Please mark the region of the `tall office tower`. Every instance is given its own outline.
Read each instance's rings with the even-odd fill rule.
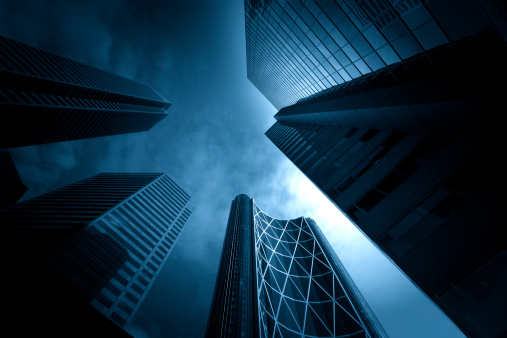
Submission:
[[[450,44],[487,29],[494,29],[507,37],[505,19],[507,10],[501,2],[482,0],[463,0],[449,1],[427,0],[377,0],[365,1],[343,0],[245,0],[246,51],[247,57],[247,77],[277,109],[293,104],[299,100],[381,69],[446,44]],[[453,46],[456,53],[462,52],[467,46]],[[481,67],[473,63],[464,72]],[[419,68],[431,66],[424,63]],[[400,69],[401,75],[408,72]]]
[[[2,114],[0,121],[0,149],[120,134],[147,131],[167,116],[166,110],[171,104],[149,86],[24,44],[4,37],[0,37],[0,107]]]
[[[505,178],[498,165],[498,156],[505,147],[500,110],[505,110],[504,93],[497,80],[507,77],[506,12],[505,3],[481,0],[423,1],[273,0],[275,1],[245,1],[248,77],[279,110],[275,117],[277,122],[266,134],[274,144],[425,292],[470,336],[497,337],[506,333],[507,304],[501,300],[507,291],[506,233],[502,227],[507,218],[504,203]]]
[[[206,334],[209,337],[363,337],[384,337],[386,334],[315,222],[309,218],[302,217],[291,220],[281,220],[272,218],[259,209],[254,200],[243,194],[237,196],[232,202]]]
[[[51,330],[67,322],[60,317],[70,313],[72,323],[81,319],[77,315],[87,304],[121,327],[125,327],[133,317],[168,257],[183,227],[191,212],[186,206],[190,196],[166,174],[141,174],[103,173],[40,196],[0,210],[2,250],[17,253],[9,264],[10,276],[16,276],[10,285],[12,310],[10,314],[14,321],[25,320],[30,312]],[[65,303],[63,315],[59,307],[47,309],[46,300],[54,304]],[[78,305],[68,304],[67,298],[75,300]],[[84,320],[77,327],[88,322]]]

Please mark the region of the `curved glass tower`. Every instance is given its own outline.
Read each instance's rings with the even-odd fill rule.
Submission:
[[[271,217],[263,212],[252,199],[245,195],[239,195],[233,201],[220,264],[207,330],[207,337],[229,337],[234,336],[251,337],[387,337],[385,332],[315,222],[310,218],[301,217],[293,220],[281,220]],[[250,303],[246,307],[245,298]]]

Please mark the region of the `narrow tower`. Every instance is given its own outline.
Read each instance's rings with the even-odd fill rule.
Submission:
[[[259,209],[254,200],[245,195],[239,195],[233,200],[208,323],[207,337],[291,337],[298,336],[327,337],[343,336],[364,337],[385,337],[386,333],[380,324],[313,219],[302,217],[291,220],[281,220],[272,218]]]

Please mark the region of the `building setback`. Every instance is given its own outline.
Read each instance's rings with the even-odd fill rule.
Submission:
[[[246,195],[238,195],[232,202],[206,333],[206,337],[292,337],[296,336],[315,337],[386,337],[386,334],[315,222],[309,218],[302,217],[291,220],[280,220],[272,218],[259,209],[255,202]]]
[[[129,133],[147,131],[167,116],[166,110],[171,106],[169,102],[149,86],[39,49],[4,37],[0,37],[0,107],[2,114],[0,121],[0,149]]]
[[[79,318],[79,313],[100,313],[111,321],[124,328],[134,316],[172,250],[191,212],[186,206],[190,196],[166,174],[140,174],[102,173],[54,191],[3,209],[0,214],[2,249],[13,257],[7,268],[9,277],[5,281],[11,289],[7,304],[11,305],[12,322],[17,323],[33,315],[48,332],[61,329],[68,333],[79,332],[79,327],[84,325],[94,332],[93,321],[87,321],[87,317]],[[71,307],[63,312],[56,305],[37,314],[37,310],[46,308],[45,300]],[[73,317],[69,320],[75,327],[60,318],[68,313]],[[22,326],[16,330],[21,332],[32,328]]]
[[[256,85],[271,101],[284,102],[275,116],[277,121],[266,133],[267,137],[339,208],[371,239],[469,336],[498,337],[506,334],[507,304],[503,301],[507,286],[507,237],[503,227],[507,219],[504,194],[507,184],[498,160],[506,144],[500,112],[505,110],[503,87],[497,81],[507,75],[505,60],[507,56],[505,9],[501,4],[485,1],[370,1],[366,2],[296,0],[265,2],[247,24],[247,37],[264,35],[262,44],[257,39],[255,51],[264,50],[273,40],[282,49],[292,45],[288,39],[283,47],[279,37],[287,24],[295,33],[305,23],[307,29],[294,54],[266,52],[265,63],[290,64],[302,51],[309,52],[308,59],[318,61],[314,68],[322,71],[338,60],[343,69],[333,68],[338,75],[346,71],[349,77],[330,85],[313,80],[314,91],[298,91],[288,96],[289,86],[282,83],[271,85],[272,79],[288,81],[296,72],[273,71],[270,77],[260,76]],[[282,20],[275,30],[265,26],[278,10],[283,7]],[[289,14],[297,8],[294,24],[287,23]],[[333,27],[324,25],[326,17],[333,22]],[[311,65],[306,62],[296,67],[305,69]],[[253,21],[257,32],[250,33]],[[270,85],[279,88],[271,92]]]

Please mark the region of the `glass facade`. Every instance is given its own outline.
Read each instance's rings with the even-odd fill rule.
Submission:
[[[225,249],[238,234],[237,230],[228,226],[208,325],[207,337],[233,337],[238,331],[233,331],[232,326],[247,328],[253,324],[254,328],[246,331],[256,337],[386,337],[387,335],[320,230],[312,219],[302,217],[294,220],[280,220],[272,218],[263,212],[252,199],[245,195],[239,195],[233,202],[230,215],[238,218],[238,213],[251,219],[241,223],[249,225],[250,229],[244,229],[249,235],[241,238],[237,243],[241,249],[233,250]],[[252,275],[230,274],[229,281],[221,271],[230,266],[231,258]],[[231,306],[229,311],[222,310],[228,304],[236,304],[238,298],[253,297],[253,306]],[[247,276],[254,285],[244,289],[234,288],[234,285],[244,285]],[[237,320],[245,317],[249,319],[250,323]],[[238,201],[242,201],[242,209],[237,208]],[[231,287],[224,287],[228,281]],[[230,255],[241,252],[239,256]]]
[[[0,125],[0,148],[6,148],[127,133],[149,130],[167,115],[166,110],[171,106],[169,102],[149,86],[24,44],[4,37],[0,37],[0,72],[2,79],[0,86],[0,105],[6,117]]]
[[[429,50],[464,39],[494,26],[491,15],[507,12],[503,4],[486,4],[482,1],[466,0],[451,1],[417,0],[390,1],[386,0],[364,1],[338,0],[245,0],[246,49],[247,57],[247,75],[250,80],[277,109],[293,104],[299,100],[389,66],[418,55],[425,55]]]
[[[417,1],[273,0],[274,1],[245,1],[248,77],[279,111],[275,116],[277,121],[265,135],[430,297],[437,303],[466,334],[497,337],[507,330],[496,314],[506,312],[506,307],[492,300],[506,291],[498,285],[502,277],[489,274],[488,262],[501,260],[507,246],[507,239],[501,226],[507,218],[502,202],[506,185],[504,175],[497,168],[497,158],[506,146],[498,113],[505,106],[503,89],[498,80],[507,77],[506,7],[502,2],[470,0],[443,1],[425,0]],[[477,283],[479,275],[492,282]]]
[[[506,333],[505,325],[496,317],[506,311],[507,307],[494,300],[506,291],[501,285],[503,273],[501,269],[494,276],[488,268],[487,257],[493,254],[497,263],[503,260],[507,239],[500,225],[505,223],[507,214],[503,207],[503,190],[507,187],[502,172],[496,169],[496,154],[505,142],[494,131],[487,137],[479,138],[480,132],[471,137],[360,128],[348,126],[290,123],[277,123],[265,133],[275,145],[373,241],[428,295],[434,300],[465,333],[473,335],[479,332],[488,337],[497,337],[497,333]]]
[[[58,278],[95,308],[120,326],[124,326],[132,319],[172,250],[191,212],[186,206],[190,196],[165,174],[114,174],[103,173],[55,191],[2,210],[0,216],[3,231],[14,229],[19,232],[41,231],[43,229],[74,228],[74,233],[51,250],[45,261],[57,271]]]
[[[258,337],[257,318],[256,314],[257,302],[255,290],[255,269],[253,257],[254,253],[253,238],[253,221],[252,214],[253,210],[252,201],[247,195],[242,194],[237,196],[232,202],[216,281],[215,288],[207,325],[206,336],[211,338],[224,337]]]

